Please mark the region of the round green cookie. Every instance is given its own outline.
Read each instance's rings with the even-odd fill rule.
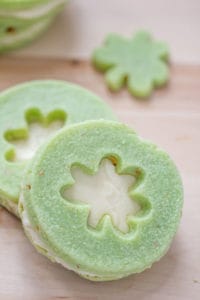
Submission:
[[[98,119],[116,119],[110,108],[95,95],[80,87],[66,82],[47,80],[41,81],[34,81],[19,85],[0,94],[0,181],[0,203],[17,215],[17,205],[19,196],[20,186],[24,170],[27,164],[26,160],[16,161],[16,141],[25,140],[28,138],[30,129],[35,123],[40,124],[45,129],[55,121],[63,123],[64,126],[87,120]],[[38,135],[38,144],[41,137]]]
[[[30,42],[44,32],[52,22],[57,14],[62,10],[67,1],[68,0],[57,0],[35,1],[22,1],[24,0],[16,1],[11,1],[7,0],[7,1],[0,2],[0,53],[19,48]]]
[[[52,22],[52,17],[46,17],[34,24],[30,24],[29,22],[23,23],[25,22],[16,21],[12,21],[9,19],[0,19],[0,39],[1,37],[0,44],[0,53],[4,53],[8,51],[15,50],[24,46],[28,44],[38,37],[44,33]]]
[[[1,9],[12,10],[20,10],[29,9],[35,7],[39,5],[43,5],[46,4],[52,0],[1,0],[0,3],[0,7]],[[58,0],[53,0],[56,1]]]
[[[59,5],[66,3],[69,0],[1,0],[0,3],[0,14],[3,15],[7,15],[5,14],[13,15],[15,12],[17,16],[20,15],[25,17],[31,14],[31,12],[32,12],[34,16],[47,13]]]
[[[101,281],[118,279],[144,270],[160,259],[167,251],[177,229],[180,220],[183,201],[183,191],[180,176],[173,162],[167,154],[156,146],[142,139],[126,126],[119,123],[100,120],[98,121],[90,121],[63,129],[57,135],[42,146],[29,166],[24,177],[19,205],[19,211],[26,233],[37,250],[51,259],[76,272],[80,275],[91,280]],[[140,206],[139,212],[127,214],[126,221],[129,230],[122,231],[116,224],[110,213],[103,213],[96,226],[91,225],[90,220],[92,206],[87,204],[83,191],[88,181],[82,178],[82,190],[79,198],[73,199],[66,193],[79,183],[73,168],[84,173],[92,178],[99,172],[100,166],[105,159],[110,160],[116,167],[117,177],[126,176],[135,178],[135,183],[130,185],[128,191],[122,189],[116,180],[114,188],[107,186],[108,201],[119,202],[119,198],[114,198],[117,187],[124,194],[128,193],[131,200]],[[96,205],[98,194],[93,198],[93,204]],[[111,175],[108,171],[109,181],[113,181]],[[98,186],[100,182],[96,182],[96,188],[100,190]],[[108,211],[112,212],[112,207]]]

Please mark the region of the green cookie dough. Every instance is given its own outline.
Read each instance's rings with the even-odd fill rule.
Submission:
[[[95,95],[84,89],[75,85],[63,81],[47,80],[34,81],[18,85],[5,91],[0,94],[0,147],[0,203],[15,214],[17,214],[17,207],[22,177],[28,161],[15,161],[16,149],[12,142],[19,140],[26,140],[29,135],[29,130],[31,125],[38,123],[47,128],[55,121],[63,122],[65,126],[86,120],[99,119],[104,119],[117,120],[109,107]]]
[[[180,220],[183,201],[183,191],[180,176],[173,162],[167,154],[156,146],[142,139],[125,125],[116,122],[97,120],[74,125],[62,130],[40,148],[28,167],[23,180],[19,204],[19,211],[25,231],[30,240],[39,252],[88,279],[98,281],[115,280],[136,273],[140,272],[149,267],[166,253],[175,234]],[[77,174],[72,176],[74,167],[82,170],[85,174],[93,176],[99,171],[100,165],[105,157],[116,165],[116,171],[119,176],[134,176],[135,182],[125,193],[129,194],[130,198],[140,206],[140,210],[127,216],[126,220],[128,227],[128,231],[123,232],[108,214],[103,214],[96,226],[92,226],[89,220],[90,214],[90,206],[85,203],[84,199],[73,199],[64,194],[77,184]],[[108,185],[108,200],[112,196]],[[86,180],[82,184],[82,189],[86,184]]]
[[[116,34],[111,34],[107,37],[104,45],[94,51],[92,60],[97,69],[105,72],[105,79],[108,86],[112,91],[119,91],[126,82],[128,89],[132,95],[143,98],[150,96],[154,86],[155,87],[164,85],[167,81],[169,76],[167,67],[165,62],[168,58],[168,48],[165,43],[153,41],[151,36],[148,32],[138,31],[133,38],[127,39]]]
[[[14,22],[10,22],[10,20],[0,20],[0,25],[2,24],[0,31],[0,38],[1,36],[0,45],[0,53],[4,53],[8,51],[15,50],[27,45],[31,42],[36,38],[43,34],[47,29],[52,22],[52,18],[46,18],[32,25],[23,23],[21,27],[21,25],[19,21]],[[14,24],[12,25],[6,26],[7,22],[9,24]]]
[[[0,2],[0,53],[2,53],[19,48],[25,45],[43,33],[48,27],[52,22],[57,14],[62,10],[67,1],[68,0],[59,0],[37,1],[10,1],[6,1]]]
[[[1,0],[0,3],[0,9],[11,10],[19,10],[29,9],[35,7],[39,6],[37,5],[42,5],[46,4],[52,0]]]

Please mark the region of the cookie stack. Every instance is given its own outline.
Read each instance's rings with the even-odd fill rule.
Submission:
[[[68,0],[1,0],[0,3],[0,53],[1,53],[21,47],[30,42],[44,32],[52,22],[56,16],[63,8],[67,1]]]
[[[116,121],[116,117],[103,101],[83,88],[65,82],[53,81],[37,81],[20,85],[4,92],[0,96],[1,137],[0,142],[0,203],[21,218],[25,232],[31,243],[41,254],[88,279],[98,281],[112,280],[121,278],[148,268],[166,253],[177,229],[181,215],[183,192],[180,176],[173,162],[165,152],[153,144],[142,139],[130,128]]]

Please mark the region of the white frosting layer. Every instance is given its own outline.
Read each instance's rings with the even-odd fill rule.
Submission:
[[[50,137],[58,130],[63,126],[62,122],[58,121],[52,123],[47,127],[43,127],[39,124],[38,123],[34,123],[29,125],[29,136],[27,139],[21,140],[16,140],[12,141],[12,143],[15,147],[15,161],[19,161],[31,159],[34,155],[36,151],[44,142],[46,140]]]
[[[35,18],[45,16],[59,6],[66,3],[68,1],[64,0],[51,0],[51,2],[34,7],[30,9],[18,10],[14,11],[8,10],[2,9],[4,10],[0,10],[0,17],[13,17],[27,19]]]
[[[129,197],[128,192],[129,187],[134,183],[135,179],[133,176],[127,175],[118,175],[115,170],[115,166],[107,158],[100,163],[99,169],[97,173],[93,175],[89,175],[82,171],[82,169],[78,167],[72,169],[72,175],[75,181],[72,187],[64,191],[63,196],[67,199],[74,202],[83,202],[89,204],[90,208],[90,212],[88,221],[90,226],[96,227],[101,218],[106,214],[110,215],[112,219],[114,226],[121,230],[123,232],[128,232],[127,216],[136,214],[140,208],[138,204]]]
[[[42,21],[35,24],[30,27],[22,32],[13,34],[7,35],[6,36],[1,38],[0,43],[0,47],[9,46],[14,44],[18,42],[26,40],[31,39],[32,35],[34,36],[44,29],[49,23],[49,19]]]

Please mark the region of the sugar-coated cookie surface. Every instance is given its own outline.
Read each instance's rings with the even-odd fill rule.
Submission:
[[[89,279],[99,281],[118,279],[144,270],[160,259],[168,249],[179,224],[183,202],[183,189],[179,174],[171,158],[162,150],[153,144],[142,139],[131,129],[124,125],[116,122],[97,120],[77,124],[62,130],[40,148],[26,171],[23,182],[19,205],[19,212],[27,235],[38,251],[55,261]],[[102,209],[102,215],[95,216],[95,223],[90,220],[91,207],[96,201],[100,201],[98,194],[95,198],[94,187],[91,187],[94,199],[83,199],[91,194],[83,189],[86,185],[89,190],[89,174],[93,178],[100,173],[99,181],[91,181],[91,185],[100,185],[104,182],[112,184],[112,189],[108,184],[102,186],[105,190],[101,197],[116,197],[115,189],[117,188],[128,195],[140,208],[135,210],[129,209],[125,220],[127,228],[122,228],[113,216],[110,210],[106,213]],[[106,177],[101,174],[108,165],[101,165],[104,160],[109,160],[113,165],[116,171],[115,176],[110,168],[106,172]],[[126,176],[125,185],[116,179],[116,174],[120,177]],[[80,185],[76,192],[68,192],[76,185]],[[120,210],[115,211],[122,217]],[[125,199],[123,205],[127,205]],[[113,198],[110,203],[114,203]]]
[[[166,64],[169,55],[169,51],[166,43],[154,41],[149,33],[144,31],[138,31],[130,40],[117,34],[112,34],[108,35],[103,46],[98,48],[94,51],[92,61],[97,68],[105,73],[105,81],[109,88],[114,91],[118,91],[126,84],[128,89],[132,95],[142,98],[150,95],[154,87],[158,87],[164,85],[168,80],[169,75],[168,68]]]
[[[22,177],[27,163],[27,159],[31,158],[44,139],[57,129],[63,126],[67,126],[81,121],[97,119],[116,119],[110,108],[95,95],[80,87],[63,81],[45,80],[40,81],[34,81],[18,85],[5,91],[0,94],[0,187],[0,203],[16,214],[16,211]],[[39,131],[38,126],[42,128],[43,132]]]

